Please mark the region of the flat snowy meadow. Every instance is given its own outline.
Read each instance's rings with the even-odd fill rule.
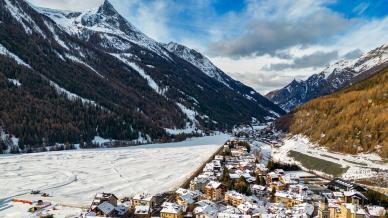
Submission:
[[[97,192],[111,192],[120,197],[125,196],[130,196],[137,193],[146,192],[155,194],[176,189],[187,178],[223,144],[230,136],[222,134],[220,135],[188,139],[182,142],[162,144],[154,144],[131,147],[106,149],[78,150],[0,156],[0,210],[0,216],[8,210],[12,210],[13,204],[9,203],[14,198],[29,198],[31,190],[40,190],[53,196],[46,200],[57,202],[72,204],[89,205]]]

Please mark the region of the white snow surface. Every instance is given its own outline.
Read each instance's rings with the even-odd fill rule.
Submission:
[[[93,140],[92,139],[92,143],[96,144],[101,145],[105,143],[107,143],[111,141],[110,139],[105,139],[99,136],[95,136]]]
[[[20,81],[16,79],[9,79],[8,77],[8,81],[14,85],[18,87],[22,86],[21,85]]]
[[[188,134],[195,133],[199,133],[203,132],[198,128],[199,123],[196,119],[196,116],[199,114],[196,111],[186,107],[183,104],[179,103],[175,103],[186,116],[190,121],[191,122],[187,122],[185,128],[181,129],[175,129],[165,128],[166,132],[172,135],[182,134],[183,133]]]
[[[23,65],[31,69],[31,66],[26,63],[16,55],[11,52],[6,48],[2,45],[0,43],[0,54],[5,55],[15,60],[18,64]]]
[[[288,163],[298,163],[291,158],[287,155],[290,150],[296,151],[304,154],[310,156],[314,157],[342,165],[342,167],[349,167],[346,173],[341,176],[346,179],[356,179],[369,178],[375,176],[376,172],[370,169],[377,169],[388,170],[388,164],[382,162],[380,157],[375,154],[363,154],[353,155],[334,152],[331,152],[324,148],[318,145],[311,143],[307,137],[300,135],[295,136],[284,140],[284,145],[277,149],[273,149],[272,154],[273,159],[277,161]]]
[[[97,106],[97,105],[94,101],[86,99],[65,89],[59,86],[59,85],[52,81],[49,81],[51,87],[55,88],[55,89],[58,94],[64,94],[67,98],[67,99],[71,101],[80,100],[84,103],[94,105],[92,106]]]
[[[354,63],[354,61],[348,60],[343,60],[339,61],[326,67],[322,72],[324,75],[326,80],[332,73],[334,73],[336,71],[340,71],[346,68],[347,68],[351,67]]]
[[[195,138],[181,142],[161,144],[153,144],[122,148],[75,150],[15,155],[0,155],[0,175],[0,209],[0,218],[10,211],[15,211],[14,205],[10,202],[12,198],[25,199],[31,199],[30,190],[40,190],[53,196],[44,200],[65,204],[78,204],[82,206],[89,206],[96,192],[111,192],[120,197],[133,195],[137,193],[149,192],[155,194],[176,189],[186,179],[230,137],[224,134],[219,135]]]
[[[28,212],[29,208],[33,205],[18,203],[12,203],[11,206],[6,209],[7,213],[3,215],[0,211],[0,217],[11,218],[37,218],[42,217],[38,215],[43,211],[38,210],[34,213],[32,213]],[[43,214],[50,214],[54,215],[55,218],[62,218],[79,217],[79,215],[83,212],[81,208],[71,207],[69,207],[74,205],[71,205],[68,207],[61,206],[55,202],[50,202],[53,204],[52,205],[46,208],[44,208]],[[29,194],[30,199],[35,201],[42,199],[39,195],[34,196],[30,195]],[[0,209],[1,210],[1,206]]]

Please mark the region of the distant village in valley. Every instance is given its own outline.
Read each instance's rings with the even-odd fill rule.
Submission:
[[[338,178],[328,179],[306,171],[302,170],[296,165],[273,162],[270,154],[266,153],[258,143],[276,144],[278,136],[272,133],[268,134],[269,129],[248,130],[242,130],[234,132],[234,137],[226,142],[177,190],[156,195],[148,194],[146,190],[131,197],[119,198],[113,193],[97,193],[90,203],[90,207],[84,208],[79,217],[121,217],[148,218],[152,217],[171,218],[239,218],[287,217],[350,218],[383,218],[388,216],[386,209],[387,205],[386,199],[382,201],[378,193],[358,184]],[[35,191],[30,194],[41,195],[43,199],[36,202],[24,202],[20,199],[14,199],[14,203],[31,203],[30,211],[44,218],[54,217],[54,211],[59,209],[44,201],[45,193]],[[252,136],[258,137],[252,141]]]

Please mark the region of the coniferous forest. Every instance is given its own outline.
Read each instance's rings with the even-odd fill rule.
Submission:
[[[22,149],[25,145],[35,147],[51,145],[55,143],[77,143],[90,142],[96,135],[107,139],[126,140],[149,139],[155,142],[172,140],[183,137],[169,134],[166,129],[183,129],[189,126],[205,130],[226,130],[241,122],[249,122],[254,118],[263,122],[268,117],[274,117],[273,111],[278,114],[284,114],[283,110],[259,94],[254,93],[255,98],[248,98],[242,94],[255,92],[250,88],[229,78],[235,88],[233,89],[208,76],[197,67],[167,50],[160,44],[149,39],[150,46],[142,45],[113,34],[106,38],[103,33],[86,30],[79,37],[65,31],[50,18],[39,12],[24,1],[15,1],[7,2],[0,0],[0,85],[0,128],[19,139],[19,145]],[[137,32],[119,14],[114,14],[112,22],[117,22],[125,28],[117,31],[124,31],[128,36],[135,35],[141,38],[147,37]],[[100,15],[108,17],[117,12],[107,6]],[[8,3],[25,18],[15,17]],[[112,46],[118,39],[123,46],[119,47]],[[187,112],[195,113],[194,117],[188,117]],[[126,61],[121,60],[118,56],[128,57]],[[157,51],[167,54],[168,58],[163,55]],[[116,40],[108,41],[111,36]],[[93,25],[93,21],[84,25]],[[151,46],[158,46],[156,50]]]

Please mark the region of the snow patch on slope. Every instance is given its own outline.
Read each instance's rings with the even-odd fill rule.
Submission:
[[[92,67],[86,63],[82,61],[78,58],[69,54],[65,54],[66,58],[67,58],[72,61],[75,62],[76,62],[85,66],[96,73],[99,76],[103,78],[105,77],[102,75]]]
[[[55,89],[58,94],[63,94],[67,97],[66,98],[72,101],[80,100],[85,104],[90,104],[94,106],[98,106],[97,105],[94,101],[83,98],[78,95],[71,92],[59,86],[59,85],[52,81],[49,81],[51,87],[55,88]]]
[[[22,86],[21,85],[20,81],[15,79],[9,79],[8,77],[8,81],[14,85],[18,87]]]
[[[112,141],[113,140],[107,139],[105,139],[99,136],[95,136],[93,140],[92,141],[93,144],[100,145],[100,146],[104,144],[104,143],[108,143]]]
[[[256,99],[255,99],[251,96],[246,94],[242,95],[247,99],[251,101],[256,101]]]
[[[210,77],[213,78],[227,86],[229,88],[231,88],[227,81],[221,74],[219,69],[207,58],[201,54],[194,50],[173,42],[171,42],[165,45],[166,49],[175,54],[181,58],[187,61],[199,69],[204,73]]]
[[[388,44],[384,44],[384,45],[369,52],[360,57],[358,62],[355,63],[354,70],[357,72],[363,72],[368,70],[374,67],[384,63],[388,61]]]
[[[71,50],[69,48],[64,41],[60,39],[58,35],[56,34],[55,29],[53,26],[45,21],[44,22],[45,24],[52,33],[54,38],[57,43],[67,50]]]
[[[5,6],[11,14],[23,27],[26,33],[31,34],[32,34],[33,30],[38,33],[44,38],[46,38],[45,34],[43,32],[30,16],[21,9],[21,8],[14,5],[8,0],[4,0],[5,2]],[[19,1],[15,1],[16,4],[19,4]],[[32,29],[28,26],[31,25],[33,26]]]
[[[125,54],[115,54],[111,53],[111,55],[115,57],[139,73],[139,75],[145,79],[150,87],[156,92],[161,95],[164,95],[167,90],[159,87],[159,85],[153,80],[151,76],[148,75],[143,68],[142,68],[136,64],[128,60]]]
[[[340,71],[346,68],[348,68],[352,66],[352,63],[353,65],[355,61],[346,60],[342,60],[338,62],[337,62],[326,67],[322,72],[324,74],[324,78],[327,79],[331,74],[337,72],[335,71]]]
[[[190,121],[194,123],[194,124],[198,122],[195,117],[199,114],[195,111],[186,107],[180,103],[176,103],[177,105],[181,110],[188,118]]]
[[[7,56],[15,60],[18,64],[23,65],[31,69],[31,66],[26,63],[16,55],[11,52],[6,48],[2,45],[0,43],[0,54],[6,55]]]
[[[111,34],[103,34],[102,37],[104,37],[106,39],[102,44],[103,47],[108,49],[113,47],[114,48],[119,49],[117,50],[124,51],[128,50],[132,47],[130,44],[123,40],[118,37],[115,36]]]
[[[181,129],[173,129],[165,128],[166,132],[172,135],[182,134],[201,133],[202,131],[198,129],[199,122],[196,120],[196,116],[199,114],[197,112],[191,109],[186,107],[183,104],[179,103],[175,103],[186,116],[189,120],[191,122],[187,122],[185,128]]]

